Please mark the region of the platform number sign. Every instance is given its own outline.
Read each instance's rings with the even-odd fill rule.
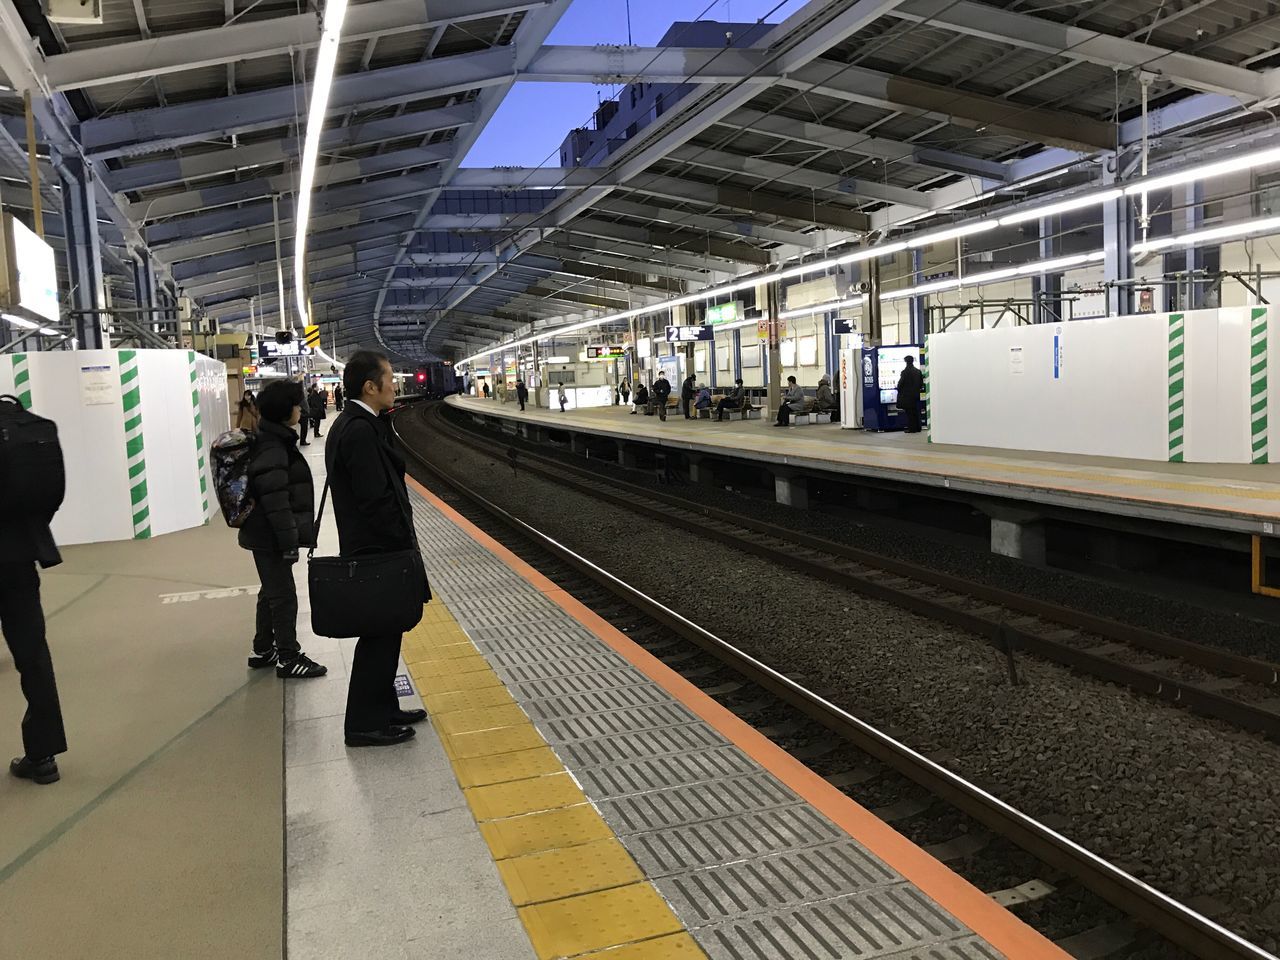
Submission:
[[[666,342],[674,344],[714,340],[714,331],[712,327],[701,325],[690,326],[682,325],[666,326]]]

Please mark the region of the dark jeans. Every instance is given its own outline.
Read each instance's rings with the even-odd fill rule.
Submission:
[[[784,402],[779,409],[777,421],[778,425],[789,425],[790,419],[794,412],[791,408],[789,404]]]
[[[289,661],[301,650],[297,638],[298,602],[292,562],[286,561],[280,553],[254,550],[253,555],[261,585],[256,607],[256,631],[253,643],[254,653],[265,654],[274,647],[282,660]]]
[[[395,679],[401,648],[402,635],[359,637],[354,654],[351,669],[345,720],[345,733],[365,733],[383,729],[391,723],[392,714],[400,707],[395,688]]]
[[[667,417],[667,397],[660,397],[653,400],[652,403],[661,420],[665,421]]]
[[[320,429],[321,418],[313,417],[311,420],[313,433],[317,438],[322,436]]]
[[[300,437],[300,442],[304,443],[308,442],[308,434],[310,422],[310,417],[302,417],[299,423],[301,432]]]
[[[737,409],[741,406],[739,402],[727,397],[723,397],[718,403],[716,409],[717,419],[724,419],[726,409]]]
[[[918,433],[922,431],[921,420],[920,404],[919,400],[905,402],[904,410],[907,420],[906,432],[911,433]]]
[[[692,398],[682,397],[680,403],[682,413],[685,419],[690,418],[690,405],[692,401]]]
[[[21,688],[28,705],[22,723],[24,751],[29,758],[40,759],[65,752],[67,747],[52,662],[47,642],[44,616],[40,600],[40,580],[34,561],[0,562],[0,626],[20,677]]]

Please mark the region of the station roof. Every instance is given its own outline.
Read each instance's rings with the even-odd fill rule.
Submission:
[[[1003,184],[1054,171],[1031,190],[1055,189],[1093,174],[1088,159],[1115,148],[1146,92],[1154,108],[1187,103],[1181,135],[1280,96],[1280,9],[1242,0],[813,0],[780,25],[679,23],[657,48],[547,46],[545,40],[570,0],[428,0],[384,0],[363,0],[349,8],[322,151],[308,247],[313,316],[343,346],[380,344],[405,361],[460,355],[528,324],[621,309],[844,242],[908,217],[945,216],[957,197],[987,195]],[[293,195],[319,28],[317,11],[290,0],[104,0],[102,24],[51,24],[37,0],[0,0],[15,7],[42,50],[45,79],[76,114],[79,139],[123,215],[184,291],[227,322],[277,313],[275,222],[279,217],[285,278],[291,277]],[[617,118],[601,118],[606,145],[590,165],[538,169],[461,167],[464,157],[514,81],[624,83]],[[0,161],[12,176],[23,169],[21,124],[12,116],[5,122]],[[1026,195],[1014,191],[994,195],[993,204]]]

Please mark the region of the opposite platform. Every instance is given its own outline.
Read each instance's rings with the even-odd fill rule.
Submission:
[[[747,459],[769,465],[884,480],[1100,513],[1268,536],[1280,530],[1280,465],[1180,464],[929,444],[924,436],[847,430],[833,424],[778,429],[767,421],[686,421],[677,413],[664,422],[655,417],[630,415],[625,407],[590,408],[565,412],[530,407],[522,413],[515,403],[454,396],[446,402],[471,413],[626,441],[649,443],[680,451]]]
[[[626,960],[674,958],[851,958],[989,960],[1000,957],[1064,958],[1064,953],[653,657],[421,488],[415,498],[419,534],[440,604],[406,642],[405,654],[467,799],[540,960],[567,957]]]

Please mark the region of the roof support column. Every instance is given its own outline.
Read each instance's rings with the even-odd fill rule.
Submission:
[[[928,327],[927,316],[927,299],[923,296],[914,296],[909,299],[909,333],[907,344],[923,344]],[[920,285],[924,264],[924,253],[922,248],[914,248],[911,253],[912,286]],[[957,258],[963,257],[962,245],[957,244]]]
[[[1184,309],[1202,309],[1211,305],[1207,298],[1212,285],[1198,272],[1217,268],[1220,263],[1220,248],[1213,246],[1197,247],[1193,245],[1186,247],[1185,262],[1187,273],[1187,295],[1183,305]],[[1185,205],[1185,231],[1189,233],[1200,229],[1203,224],[1204,191],[1202,181],[1186,184]]]
[[[1107,311],[1109,316],[1121,316],[1133,313],[1132,284],[1128,283],[1133,275],[1131,250],[1133,235],[1133,223],[1130,214],[1128,197],[1123,196],[1105,204],[1103,230],[1105,255],[1104,266],[1104,278],[1107,285]],[[1113,154],[1103,166],[1102,186],[1110,186],[1116,182],[1115,164],[1119,161]]]
[[[1032,277],[1033,299],[1037,302],[1033,314],[1035,323],[1048,323],[1068,319],[1062,316],[1061,301],[1062,273],[1040,273]],[[1038,219],[1038,253],[1041,260],[1048,260],[1054,257],[1059,244],[1055,235],[1058,229],[1059,218],[1042,218]]]
[[[155,276],[152,262],[146,250],[138,250],[132,259],[132,263],[136,306],[141,310],[153,309],[157,306],[156,297]],[[154,313],[146,314],[139,314],[139,322],[149,325],[152,330],[156,332],[158,315]]]
[[[70,278],[70,303],[73,311],[82,311],[74,315],[75,334],[81,349],[102,349],[108,345],[104,330],[108,316],[98,312],[104,309],[103,277],[101,247],[98,226],[96,189],[92,175],[83,159],[77,156],[61,156],[57,164],[62,190],[66,253]]]

